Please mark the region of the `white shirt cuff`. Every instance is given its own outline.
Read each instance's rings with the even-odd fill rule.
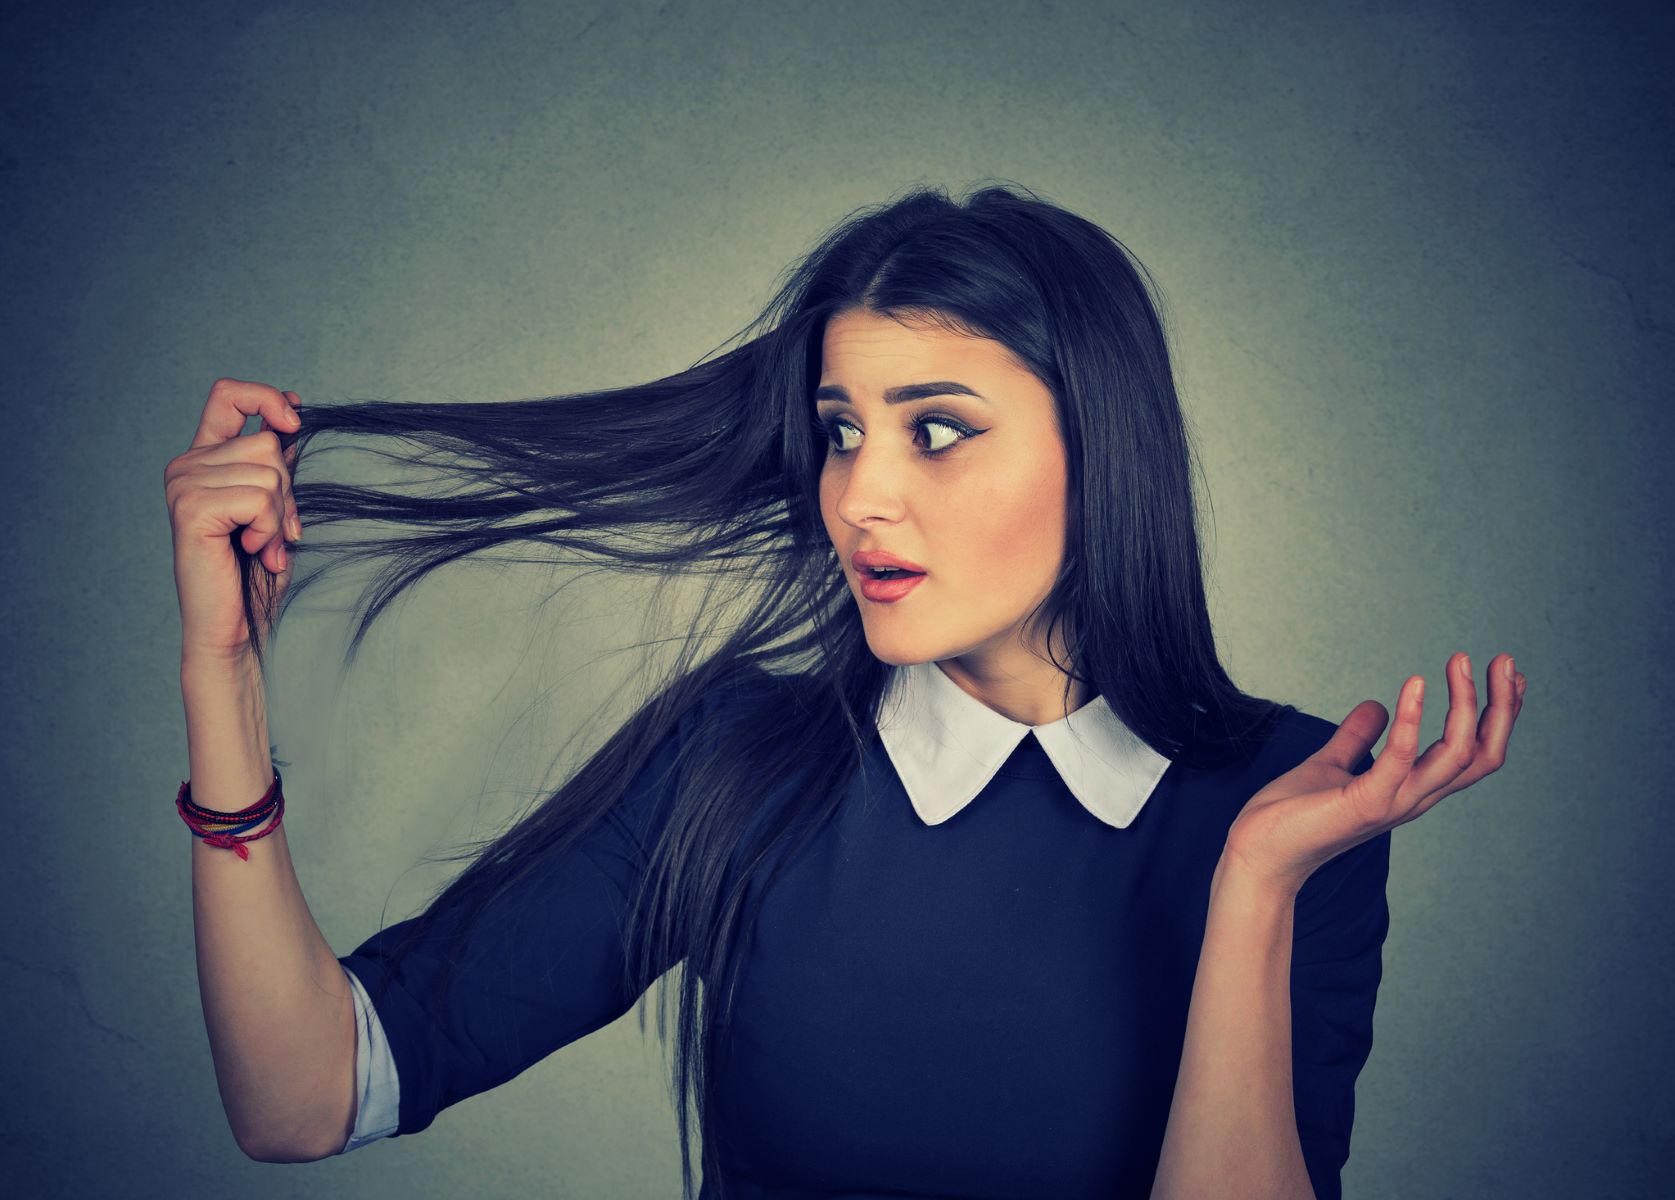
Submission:
[[[360,979],[346,966],[342,966],[353,990],[356,1015],[356,1052],[357,1108],[355,1125],[351,1135],[339,1153],[345,1153],[395,1133],[399,1125],[399,1082],[392,1053],[377,1013]]]

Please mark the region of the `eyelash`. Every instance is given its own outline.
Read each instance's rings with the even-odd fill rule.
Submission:
[[[953,430],[961,435],[956,441],[938,450],[919,450],[921,458],[937,459],[955,448],[963,442],[981,433],[946,415],[928,413],[915,416],[906,424],[916,435],[927,425],[939,425]],[[835,456],[842,457],[851,455],[855,451],[841,449],[833,441],[833,431],[839,424],[854,428],[852,423],[841,417],[826,418],[816,418],[815,425],[823,437],[829,453]]]

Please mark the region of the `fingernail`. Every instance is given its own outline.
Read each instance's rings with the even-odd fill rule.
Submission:
[[[300,518],[294,513],[288,516],[287,520],[292,540],[296,540],[300,541],[302,537],[302,528],[300,524]]]
[[[1505,674],[1508,679],[1512,680],[1516,678],[1513,658],[1509,656],[1505,665]]]
[[[1463,669],[1465,674],[1469,677],[1473,675],[1473,670],[1471,660],[1468,653],[1463,658]]]

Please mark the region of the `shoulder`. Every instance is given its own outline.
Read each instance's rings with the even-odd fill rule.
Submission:
[[[654,845],[661,831],[681,808],[682,781],[719,763],[734,769],[755,745],[773,740],[763,735],[775,711],[782,711],[788,687],[780,678],[749,662],[719,664],[706,674],[703,667],[677,681],[682,690],[673,721],[663,727],[655,743],[641,743],[643,748],[632,773],[625,776],[611,810],[642,846]],[[650,724],[650,704],[630,720]],[[611,762],[602,769],[613,772]]]
[[[748,660],[726,664],[711,674],[681,714],[677,736],[684,756],[692,759],[717,758],[742,766],[773,760],[776,748],[796,731],[810,726],[817,692],[811,675],[773,673]]]
[[[724,723],[781,718],[806,707],[810,697],[811,677],[798,674],[775,674],[752,662],[740,661],[729,665],[720,671],[704,692],[691,715],[698,718],[720,718]]]
[[[1276,724],[1263,755],[1284,763],[1284,769],[1289,769],[1323,746],[1337,728],[1337,724],[1319,716],[1289,706]]]
[[[1323,747],[1339,728],[1340,723],[1288,706],[1275,724],[1268,738],[1252,760],[1249,783],[1258,789],[1296,767]],[[1352,774],[1360,774],[1372,764],[1371,753],[1362,756],[1352,769]]]

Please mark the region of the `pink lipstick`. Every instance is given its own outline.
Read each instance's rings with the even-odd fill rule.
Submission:
[[[871,601],[882,603],[892,603],[903,598],[926,577],[921,574],[911,574],[894,578],[876,579],[866,575],[861,576],[860,589],[864,597]]]
[[[868,600],[881,603],[892,603],[907,595],[927,574],[918,564],[884,551],[860,551],[851,556],[851,564],[859,579],[862,595]]]

